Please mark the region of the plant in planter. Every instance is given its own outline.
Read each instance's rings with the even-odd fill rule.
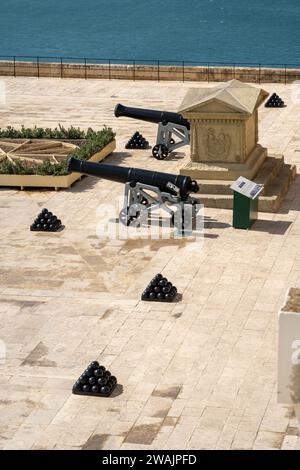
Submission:
[[[73,152],[72,153],[75,157],[81,159],[85,160],[89,158],[94,154],[98,152],[107,145],[115,138],[115,134],[111,128],[104,127],[101,131],[97,132],[90,132],[87,136],[86,142]]]
[[[105,127],[99,131],[95,131],[90,128],[86,131],[81,130],[73,127],[66,129],[62,126],[53,130],[40,128],[27,129],[23,127],[19,130],[9,127],[4,131],[0,130],[0,138],[5,133],[5,138],[40,138],[80,140],[79,147],[69,153],[80,159],[86,160],[96,153],[100,151],[107,145],[114,140],[115,134],[111,128]],[[0,160],[0,174],[31,175],[48,175],[59,176],[68,174],[67,167],[67,161],[62,161],[57,163],[53,163],[48,159],[40,163],[35,163],[17,158],[12,159],[5,156]]]
[[[55,129],[47,128],[43,128],[35,126],[34,128],[25,128],[22,124],[21,129],[16,129],[11,126],[7,126],[6,130],[0,128],[0,138],[13,138],[38,139],[42,138],[47,139],[69,139],[73,140],[80,139],[86,139],[90,134],[96,132],[89,128],[87,132],[78,128],[72,127],[66,128],[60,124]]]

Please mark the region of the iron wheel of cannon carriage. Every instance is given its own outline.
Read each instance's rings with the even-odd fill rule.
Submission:
[[[152,152],[153,157],[159,160],[161,160],[166,159],[169,153],[167,146],[166,146],[162,144],[158,144],[153,147]]]
[[[124,225],[127,226],[133,226],[137,228],[141,227],[143,217],[142,216],[147,210],[148,209],[142,210],[141,210],[137,207],[134,205],[131,206],[127,206],[127,209],[123,208],[120,212],[119,217],[120,222]]]

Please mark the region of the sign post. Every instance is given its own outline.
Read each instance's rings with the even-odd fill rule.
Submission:
[[[241,176],[231,185],[231,189],[232,189],[234,193],[233,204],[233,227],[241,229],[249,229],[252,225],[257,219],[258,211],[258,197],[263,189],[263,185],[257,184],[251,181],[246,178]]]

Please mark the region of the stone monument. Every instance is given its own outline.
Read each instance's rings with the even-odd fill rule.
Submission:
[[[180,173],[191,177],[200,183],[203,203],[209,207],[221,207],[228,208],[232,207],[232,195],[230,189],[231,183],[239,177],[243,176],[258,183],[265,185],[263,194],[260,198],[260,205],[259,210],[273,212],[278,209],[282,195],[286,192],[290,182],[295,174],[295,167],[284,164],[283,155],[269,156],[267,150],[258,143],[258,108],[267,97],[268,93],[261,89],[236,80],[232,80],[213,87],[188,90],[178,111],[191,125],[190,136],[191,150],[190,161],[181,168]],[[278,185],[281,181],[282,190],[278,192]],[[276,179],[276,195],[272,188],[275,184]]]

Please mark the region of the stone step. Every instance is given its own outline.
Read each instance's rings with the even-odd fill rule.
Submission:
[[[279,161],[280,169],[277,175],[270,184],[268,184],[263,195],[259,196],[259,211],[272,213],[277,211],[282,201],[288,190],[290,185],[296,174],[296,166],[285,164],[280,165]],[[232,209],[233,205],[233,194],[223,194],[201,193],[199,195],[200,204],[201,202],[206,207],[228,209]]]
[[[248,159],[244,162],[202,162],[188,161],[180,170],[180,175],[189,176],[196,180],[205,181],[213,181],[211,180],[225,181],[229,182],[235,180],[242,175],[251,180],[257,173],[267,157],[267,149],[258,144],[252,151]]]
[[[256,175],[257,174],[264,163],[266,158],[267,158],[267,149],[258,144],[255,148],[251,153],[250,156],[246,161],[247,167],[249,168],[249,172],[248,179],[253,180],[254,180],[254,175]]]
[[[203,207],[215,208],[228,209],[232,209],[233,203],[233,196],[231,195],[209,194],[200,194],[198,198],[199,202],[205,206]]]
[[[284,164],[284,159],[283,155],[275,155],[273,156],[268,156],[264,162],[256,175],[253,180],[258,184],[263,184],[265,188],[269,185],[277,176]],[[263,195],[265,190],[264,188]]]
[[[291,182],[294,178],[296,174],[296,169],[295,165],[291,165],[284,162],[275,178],[270,184],[265,186],[264,195],[265,197],[278,196],[283,192],[286,192],[289,188]]]
[[[287,193],[292,182],[296,175],[296,168],[294,165],[284,164],[281,169],[274,181],[269,185],[265,189],[263,196],[259,199],[259,210],[263,212],[276,212],[279,208],[284,198]]]
[[[232,190],[230,188],[231,183],[232,185],[232,181],[224,180],[197,180],[197,181],[199,185],[199,193],[197,194],[210,194],[219,195],[230,195],[232,194]]]
[[[257,183],[266,186],[272,182],[276,177],[284,163],[284,159],[282,155],[272,156],[266,158],[259,171],[255,178],[252,179]],[[233,181],[225,180],[198,180],[199,186],[199,194],[232,195],[232,191],[230,187]]]

